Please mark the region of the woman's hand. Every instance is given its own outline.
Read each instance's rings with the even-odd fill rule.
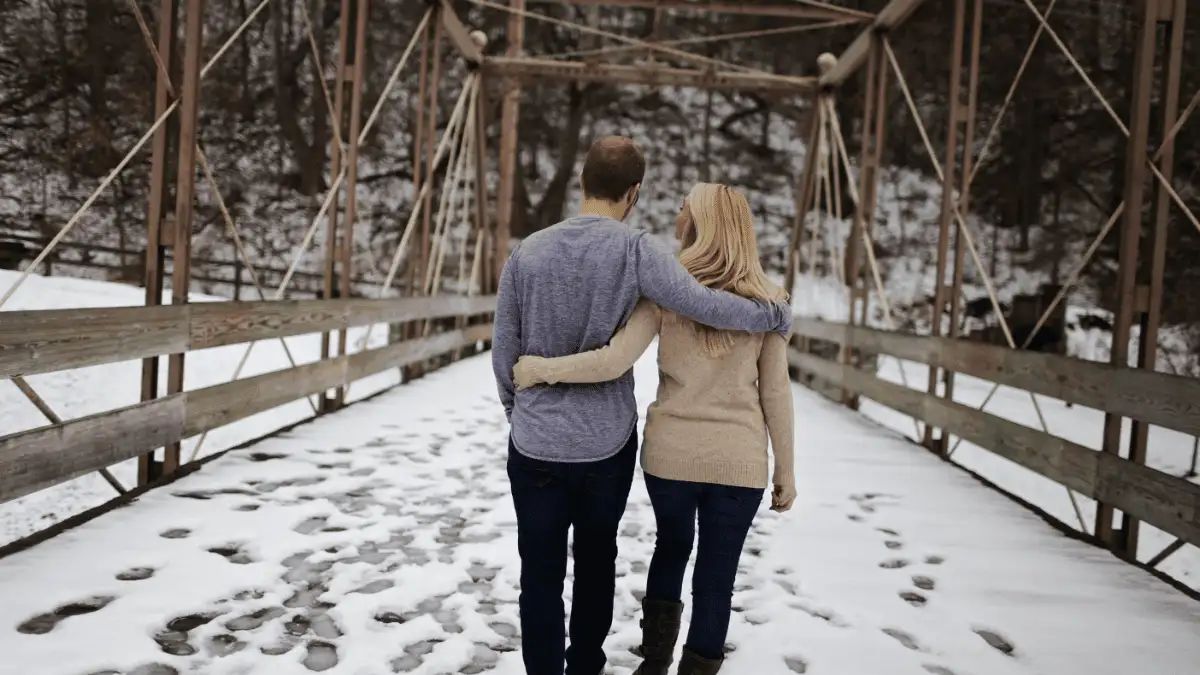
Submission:
[[[513,369],[513,378],[516,389],[520,391],[545,382],[542,372],[542,367],[546,359],[536,356],[525,355],[519,358]]]
[[[791,509],[797,496],[797,493],[794,481],[790,481],[783,484],[776,483],[773,488],[771,510],[781,514]]]

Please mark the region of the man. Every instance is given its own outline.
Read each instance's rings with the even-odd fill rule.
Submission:
[[[637,446],[633,373],[607,383],[533,388],[515,393],[511,372],[520,355],[561,356],[591,350],[607,344],[643,296],[666,309],[716,328],[763,332],[791,330],[790,307],[759,303],[700,285],[667,250],[623,223],[637,202],[646,164],[640,149],[629,138],[611,137],[596,141],[587,154],[581,176],[584,201],[581,214],[531,236],[516,247],[502,270],[493,342],[493,368],[511,429],[508,470],[518,523],[518,546],[522,562],[520,608],[524,664],[528,675],[563,675],[589,675],[599,675],[607,664],[602,645],[612,624],[617,531],[632,483]],[[568,530],[574,527],[574,580],[569,649],[565,649],[563,589],[567,562]]]

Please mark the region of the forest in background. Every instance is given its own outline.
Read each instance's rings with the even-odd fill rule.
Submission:
[[[592,139],[607,133],[629,133],[644,144],[652,164],[637,224],[664,233],[683,194],[697,179],[729,182],[745,189],[757,212],[765,264],[781,273],[809,110],[807,100],[769,100],[753,94],[540,82],[523,90],[514,236],[523,236],[567,216],[577,198],[577,162]],[[11,0],[0,4],[0,232],[33,232],[52,237],[152,122],[155,66],[127,3],[80,0]],[[255,259],[285,265],[318,207],[329,179],[330,124],[318,78],[333,79],[340,5],[336,0],[274,0],[204,81],[200,135],[227,203]],[[1126,145],[1121,131],[1050,38],[1042,37],[973,187],[972,220],[1000,283],[1021,276],[1060,281],[1122,198]],[[411,207],[417,59],[412,60],[362,151],[355,265],[369,278],[381,277]],[[879,254],[888,269],[932,266],[938,190],[919,132],[892,78],[879,218],[901,223],[879,236]],[[1050,22],[1119,116],[1128,117],[1137,20],[1131,3],[1116,0],[1057,0]],[[891,39],[939,158],[943,153],[952,2],[930,0]],[[979,140],[992,124],[1038,24],[1023,0],[986,0],[979,95]],[[782,74],[813,75],[821,52],[840,53],[862,27],[691,45],[695,52]],[[72,240],[136,250],[144,245],[149,153],[141,154],[72,233]],[[1171,214],[1164,319],[1173,325],[1200,324],[1200,233],[1174,208]],[[422,2],[371,2],[365,106],[373,104],[426,7]],[[670,11],[657,29],[664,40],[776,28],[782,19]],[[643,39],[655,33],[653,11],[530,3],[530,9]],[[212,193],[198,181],[195,255],[226,260],[234,255]],[[1200,121],[1193,121],[1178,136],[1174,187],[1194,211],[1200,211]],[[567,28],[528,20],[525,52],[542,55],[595,48],[605,43]],[[257,0],[207,0],[205,58],[258,6]],[[1112,235],[1085,274],[1083,301],[1101,305],[1114,279],[1116,238]],[[454,4],[466,23],[490,36],[487,54],[503,54],[507,15],[460,0]],[[861,74],[839,92],[838,106],[853,158],[861,124]],[[1192,16],[1185,48],[1182,94],[1184,105],[1200,87],[1200,17]],[[443,52],[441,123],[445,124],[466,70],[449,46]],[[300,4],[305,1],[316,25],[323,73],[312,59]],[[844,0],[835,4],[876,12],[887,0]],[[159,3],[137,0],[152,23]],[[499,124],[489,129],[493,163]],[[319,272],[320,254],[312,254],[307,268]],[[634,50],[625,61],[646,58]],[[968,285],[979,281],[968,267]]]

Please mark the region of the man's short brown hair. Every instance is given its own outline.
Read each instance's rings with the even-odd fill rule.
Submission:
[[[618,136],[608,136],[593,143],[586,156],[581,176],[582,188],[585,198],[594,198],[617,203],[636,185],[642,182],[645,174],[645,159],[641,150],[631,138]]]

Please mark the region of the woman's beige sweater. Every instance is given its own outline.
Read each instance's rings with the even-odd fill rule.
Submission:
[[[786,486],[794,484],[793,463],[793,409],[786,354],[787,340],[779,334],[734,333],[734,345],[719,356],[710,355],[690,321],[642,300],[626,325],[605,348],[560,358],[522,357],[513,373],[518,387],[541,383],[593,383],[614,379],[626,373],[658,334],[660,381],[656,401],[649,406],[642,452],[642,465],[645,472],[660,478],[765,489],[769,482]],[[774,456],[774,480],[768,481],[768,434]]]

